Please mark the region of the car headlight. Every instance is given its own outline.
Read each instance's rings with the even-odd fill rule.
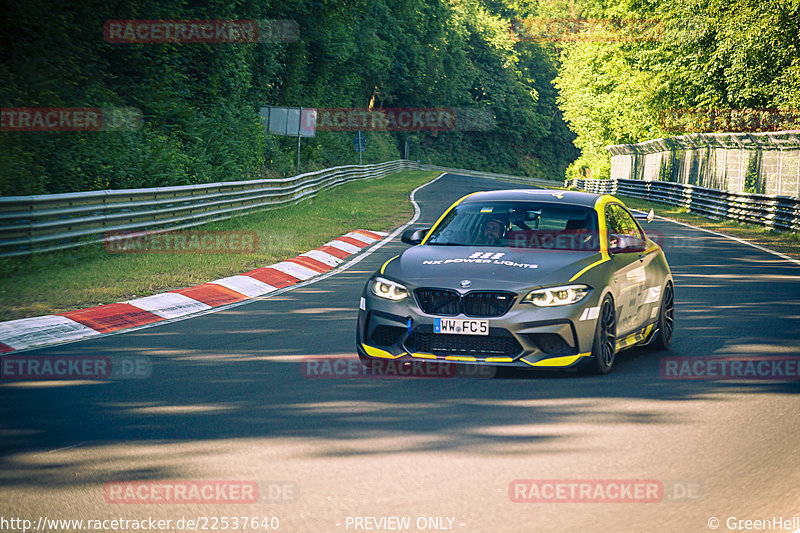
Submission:
[[[377,276],[372,283],[371,287],[373,294],[379,297],[395,301],[401,300],[405,298],[410,294],[407,288],[400,284]]]
[[[584,298],[591,290],[587,285],[569,285],[533,290],[525,296],[522,301],[527,303],[531,303],[540,307],[546,307],[568,305],[578,302]]]

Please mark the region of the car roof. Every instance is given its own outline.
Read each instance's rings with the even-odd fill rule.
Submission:
[[[511,189],[509,190],[503,190],[485,191],[474,193],[463,200],[463,203],[467,203],[493,201],[532,201],[549,202],[573,205],[579,205],[589,207],[593,207],[598,199],[601,195],[579,191],[570,191],[543,189]]]

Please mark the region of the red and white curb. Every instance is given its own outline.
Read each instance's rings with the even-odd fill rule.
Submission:
[[[70,341],[183,317],[268,294],[331,271],[348,258],[384,238],[388,233],[363,230],[355,230],[329,242],[318,248],[282,262],[196,286],[122,302],[58,314],[0,322],[0,353],[4,353]]]

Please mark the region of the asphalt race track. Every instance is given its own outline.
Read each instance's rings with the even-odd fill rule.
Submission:
[[[800,381],[724,381],[663,379],[659,363],[663,356],[800,356],[800,265],[730,239],[663,220],[644,225],[648,233],[660,232],[676,283],[676,333],[670,352],[625,351],[610,374],[601,378],[549,373],[488,379],[318,379],[303,376],[302,361],[310,357],[354,357],[356,312],[362,287],[371,273],[407,246],[395,239],[348,269],[320,281],[227,310],[131,332],[26,352],[30,355],[146,356],[153,364],[150,378],[112,381],[10,382],[0,383],[0,510],[3,517],[66,519],[241,517],[278,517],[281,532],[389,531],[390,521],[374,522],[363,518],[411,517],[410,531],[509,532],[708,532],[715,516],[725,532],[729,520],[800,517]],[[103,490],[108,483],[129,480],[240,480],[287,489],[256,503],[110,503]],[[661,501],[626,503],[518,503],[510,498],[509,485],[516,480],[653,480],[665,487]],[[520,185],[449,174],[416,193],[422,214],[415,227],[430,225],[452,201],[469,192]]]

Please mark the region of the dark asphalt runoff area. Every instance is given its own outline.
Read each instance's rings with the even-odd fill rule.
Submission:
[[[671,349],[665,353],[636,349],[621,354],[611,374],[599,377],[560,373],[504,376],[492,379],[318,379],[303,374],[303,361],[311,357],[355,358],[355,325],[360,294],[367,278],[387,260],[407,247],[396,238],[348,269],[315,283],[225,310],[126,333],[25,352],[37,356],[101,355],[148,358],[153,370],[148,378],[108,381],[0,382],[0,531],[18,531],[1,519],[74,519],[207,519],[205,531],[234,531],[232,517],[259,518],[257,531],[272,531],[259,519],[277,517],[280,532],[418,531],[499,532],[689,532],[732,531],[738,520],[790,520],[800,515],[800,381],[689,380],[663,378],[660,361],[666,357],[800,357],[800,265],[724,237],[659,219],[643,226],[649,234],[660,234],[675,279],[676,331]],[[152,492],[140,503],[118,503],[108,494],[118,481],[146,481],[167,484],[190,480],[258,483],[258,502],[231,501],[230,493],[196,503],[162,501]],[[657,500],[618,502],[515,501],[516,480],[536,480],[524,486],[544,491],[582,481],[608,492],[637,480],[660,487]],[[456,198],[473,191],[522,186],[488,179],[448,175],[416,192],[422,215],[414,227],[429,226]]]

